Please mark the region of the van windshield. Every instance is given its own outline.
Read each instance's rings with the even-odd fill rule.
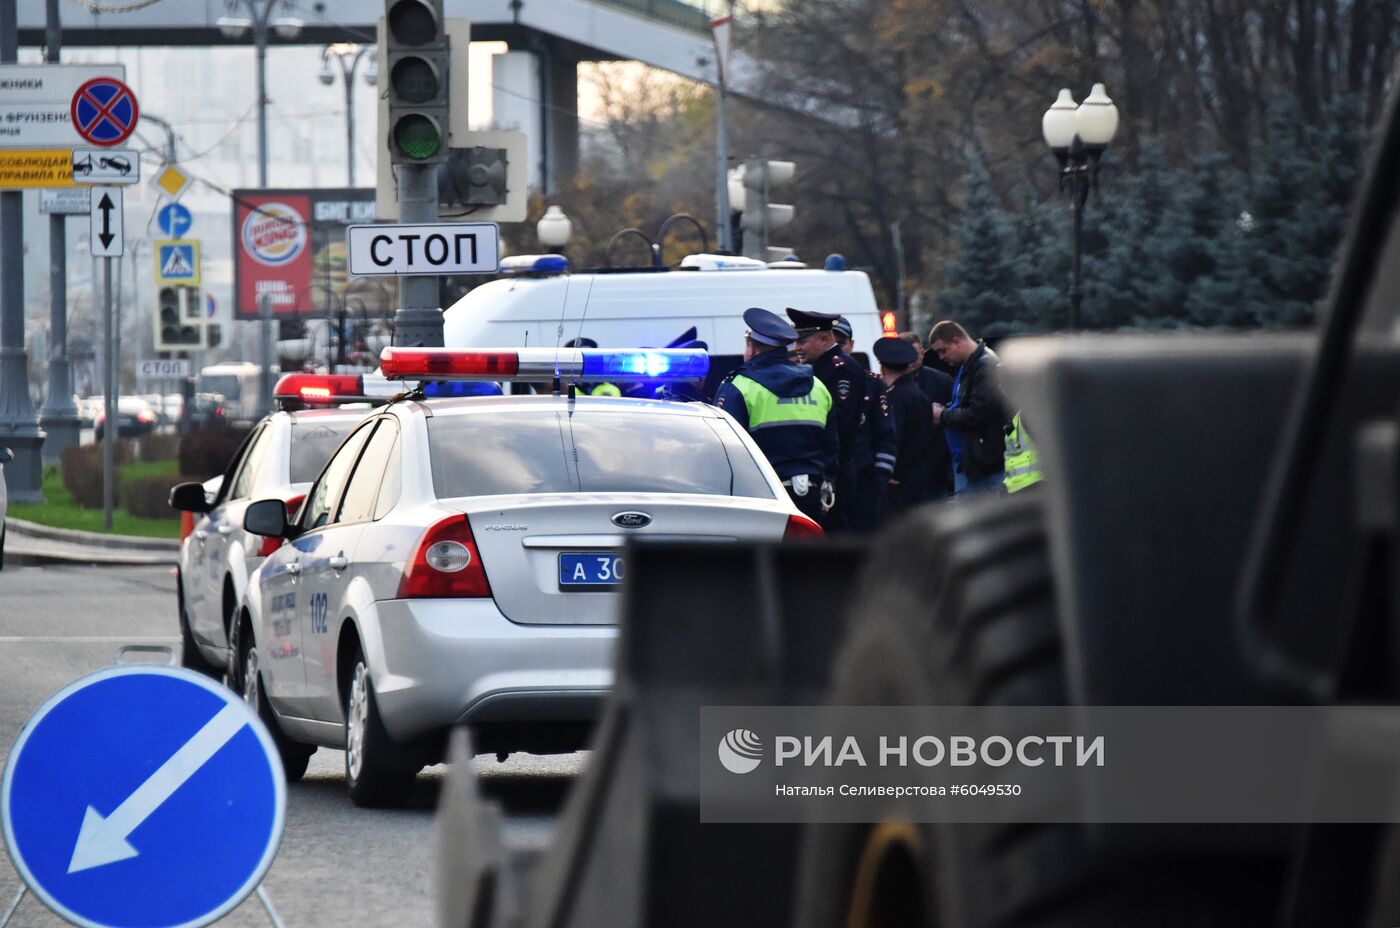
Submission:
[[[199,383],[198,391],[205,393],[217,393],[222,395],[230,402],[236,402],[242,398],[242,382],[240,378],[234,375],[211,375],[201,374],[198,379]]]

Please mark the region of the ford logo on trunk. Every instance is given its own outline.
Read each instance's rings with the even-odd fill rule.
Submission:
[[[646,513],[635,511],[616,513],[611,520],[616,526],[624,528],[640,528],[649,525],[653,519]]]

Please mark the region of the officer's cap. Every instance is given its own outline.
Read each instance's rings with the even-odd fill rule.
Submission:
[[[791,325],[773,312],[753,306],[744,312],[743,318],[749,329],[747,337],[758,343],[775,347],[785,347],[797,339],[797,332]]]
[[[886,336],[876,340],[872,348],[874,355],[881,364],[894,368],[903,368],[913,363],[918,357],[917,349],[909,343],[897,337]]]
[[[824,331],[831,331],[835,322],[840,318],[839,314],[813,311],[805,311],[789,307],[785,311],[799,335],[806,335]]]
[[[568,340],[564,345],[565,348],[580,348],[595,349],[599,346],[596,341],[588,337],[580,337]]]
[[[843,336],[849,340],[853,339],[853,329],[849,320],[845,316],[840,316],[832,326],[833,332]]]

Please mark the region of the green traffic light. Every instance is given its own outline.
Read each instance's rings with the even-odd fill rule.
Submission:
[[[398,120],[393,129],[393,139],[396,147],[403,155],[418,160],[430,158],[437,154],[441,146],[441,135],[435,122],[427,116],[416,114],[409,114]]]

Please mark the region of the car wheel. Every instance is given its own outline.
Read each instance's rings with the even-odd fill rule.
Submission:
[[[224,668],[210,663],[201,654],[191,632],[183,596],[180,595],[177,606],[181,645],[180,666],[216,680],[222,680],[224,676]]]
[[[241,692],[246,703],[253,709],[270,733],[279,753],[288,782],[297,782],[305,775],[311,755],[315,753],[317,747],[293,741],[283,733],[270,706],[262,684],[258,663],[258,654],[249,630],[245,626],[240,637],[240,666]]]
[[[404,750],[389,737],[378,711],[377,702],[367,664],[362,654],[357,652],[354,657],[345,714],[345,766],[348,791],[353,802],[361,807],[394,807],[403,805],[411,794],[418,769],[404,758]]]

